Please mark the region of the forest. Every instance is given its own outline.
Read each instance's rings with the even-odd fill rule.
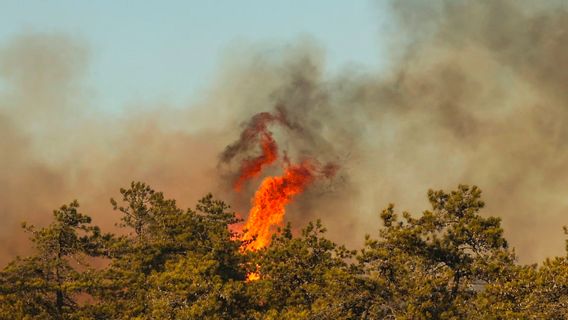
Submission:
[[[184,209],[145,183],[133,182],[128,188],[120,190],[120,197],[110,201],[121,222],[119,231],[111,234],[92,224],[89,216],[82,213],[76,200],[53,211],[53,220],[49,225],[41,227],[23,224],[34,249],[31,256],[14,258],[0,273],[0,319],[568,319],[568,240],[566,256],[549,258],[537,264],[520,264],[504,236],[500,218],[484,215],[481,191],[477,186],[460,185],[453,191],[429,190],[427,196],[431,207],[421,213],[398,212],[392,204],[379,213],[376,223],[376,235],[345,234],[344,237],[365,237],[364,247],[353,250],[326,238],[326,229],[319,220],[299,228],[288,224],[276,230],[269,245],[257,250],[243,250],[252,239],[243,239],[242,222],[226,203],[209,194],[202,198],[193,209]]]

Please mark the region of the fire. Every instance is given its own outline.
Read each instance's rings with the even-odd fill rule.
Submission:
[[[252,281],[256,281],[260,279],[260,274],[257,272],[252,272],[247,275],[247,279],[245,279],[249,282]]]
[[[242,240],[249,241],[253,241],[246,245],[245,250],[257,250],[266,247],[270,243],[274,226],[282,225],[285,213],[285,207],[292,199],[296,195],[302,193],[305,189],[315,178],[314,171],[314,167],[307,161],[297,165],[292,165],[287,167],[283,175],[279,177],[269,177],[263,180],[252,201],[252,206],[248,218],[244,227],[245,233]]]
[[[236,191],[240,191],[240,190],[245,182],[259,175],[263,167],[272,164],[277,158],[278,149],[276,143],[271,135],[267,132],[263,132],[261,136],[261,140],[262,154],[257,157],[250,159],[244,161],[241,167],[240,174],[235,183],[234,187]]]
[[[290,203],[296,195],[301,194],[315,179],[320,177],[331,178],[335,175],[339,167],[335,164],[329,163],[322,167],[317,160],[306,160],[297,164],[291,164],[285,152],[282,160],[284,172],[281,176],[268,177],[263,180],[251,201],[252,206],[244,226],[239,226],[239,230],[244,230],[242,251],[255,251],[266,247],[270,244],[275,227],[281,225],[284,219],[286,205]],[[288,121],[283,108],[277,106],[277,114],[262,112],[253,116],[250,120],[237,141],[226,147],[220,158],[225,163],[230,163],[233,159],[241,157],[260,145],[261,155],[245,158],[241,163],[238,175],[233,184],[235,191],[240,191],[246,182],[259,176],[264,168],[276,162],[279,156],[277,144],[268,128],[270,124],[278,124],[288,129],[301,132],[301,128]],[[254,281],[260,279],[261,275],[257,270],[247,274],[247,281]]]

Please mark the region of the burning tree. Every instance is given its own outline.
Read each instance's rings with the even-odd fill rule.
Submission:
[[[244,244],[243,250],[258,250],[268,246],[277,226],[282,226],[284,219],[286,205],[292,201],[295,196],[303,193],[305,189],[317,179],[322,177],[329,178],[333,177],[337,170],[338,166],[332,163],[322,166],[314,159],[305,159],[296,164],[291,164],[289,158],[285,155],[280,166],[285,171],[281,176],[265,177],[251,200],[252,207],[249,212],[244,228],[245,232],[243,236]],[[278,161],[278,147],[272,133],[269,129],[269,125],[273,123],[279,124],[288,129],[298,130],[299,126],[289,123],[283,108],[277,108],[278,112],[274,115],[265,111],[253,116],[241,134],[239,140],[227,147],[222,155],[221,159],[226,162],[231,160],[239,154],[259,146],[261,151],[260,155],[246,158],[241,162],[234,184],[235,191],[239,192],[245,183],[259,176],[264,168]]]
[[[348,250],[325,238],[325,229],[320,222],[308,224],[299,236],[294,236],[289,225],[274,235],[273,241],[261,250],[254,248],[243,250],[244,235],[232,233],[230,227],[239,221],[225,203],[207,195],[192,209],[183,210],[171,199],[141,183],[133,183],[130,188],[121,190],[122,201],[113,201],[113,206],[121,216],[124,230],[120,235],[103,233],[90,223],[90,218],[78,212],[76,202],[55,211],[53,223],[44,228],[27,228],[31,233],[37,253],[30,258],[18,258],[0,272],[0,319],[345,319],[379,319],[384,318],[421,319],[466,318],[470,319],[511,318],[562,319],[568,315],[568,260],[565,256],[549,259],[540,266],[516,264],[513,253],[507,246],[498,218],[480,216],[479,212],[483,207],[479,188],[463,186],[452,192],[430,191],[428,196],[433,208],[415,216],[404,212],[402,220],[390,205],[381,215],[384,225],[377,239],[367,238],[365,247],[360,252]],[[303,166],[290,166],[283,177],[268,177],[263,184],[276,184],[275,190],[297,191],[309,183],[312,171]],[[88,267],[89,257],[101,256],[106,262],[98,268]],[[246,281],[251,270],[263,275],[256,281]],[[285,201],[269,212],[283,212]],[[84,264],[78,268],[74,261],[80,261]]]

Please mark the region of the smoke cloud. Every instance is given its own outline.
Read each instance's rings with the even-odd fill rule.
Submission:
[[[1,264],[29,249],[18,226],[23,219],[36,224],[48,223],[53,208],[76,198],[99,225],[110,229],[118,219],[106,201],[132,180],[142,180],[188,207],[208,191],[229,202],[241,215],[248,212],[251,196],[262,179],[261,175],[236,194],[232,189],[238,166],[226,164],[234,155],[254,160],[259,151],[237,141],[253,116],[263,112],[286,115],[286,125],[271,127],[271,137],[292,162],[306,158],[316,158],[320,163],[334,163],[334,177],[317,182],[287,208],[287,219],[296,226],[321,217],[333,240],[353,246],[361,245],[364,233],[375,233],[379,227],[378,211],[393,201],[399,208],[413,212],[427,208],[425,192],[429,188],[451,189],[460,183],[476,184],[484,190],[487,207],[483,214],[502,217],[507,236],[523,261],[533,262],[548,256],[561,254],[563,247],[562,225],[568,224],[568,89],[568,10],[563,4],[503,1],[392,2],[393,23],[384,32],[391,34],[388,67],[380,72],[347,70],[333,77],[326,74],[324,53],[313,40],[305,39],[276,51],[244,47],[221,65],[217,78],[199,103],[184,108],[164,106],[131,106],[112,116],[91,105],[90,93],[82,79],[88,70],[89,50],[82,40],[54,34],[24,34],[0,46],[0,166]],[[280,175],[279,166],[272,166],[264,174]]]

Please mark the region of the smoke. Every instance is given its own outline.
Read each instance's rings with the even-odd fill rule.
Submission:
[[[191,111],[161,111],[159,107],[135,106],[120,114],[107,115],[90,104],[91,97],[82,78],[88,70],[88,49],[82,40],[56,34],[38,34],[20,35],[3,44],[0,50],[0,127],[2,155],[0,159],[0,215],[2,219],[0,226],[0,264],[4,264],[15,256],[28,253],[29,245],[20,226],[22,221],[43,225],[51,220],[52,210],[74,199],[79,199],[84,212],[94,217],[94,222],[107,229],[113,228],[119,217],[110,209],[109,198],[117,195],[118,188],[128,186],[131,180],[147,181],[158,189],[168,191],[168,195],[180,199],[182,204],[188,206],[207,192],[216,190],[219,182],[215,177],[215,164],[219,151],[224,147],[220,132],[214,127],[197,129],[188,119],[194,119],[198,124],[200,115]]]
[[[534,261],[563,252],[561,225],[568,224],[566,213],[568,206],[568,95],[568,11],[562,4],[504,1],[408,1],[391,3],[394,22],[382,31],[390,33],[389,66],[380,72],[347,69],[337,76],[328,76],[323,50],[308,38],[275,51],[248,47],[233,51],[230,59],[221,63],[218,77],[199,103],[184,108],[164,106],[132,106],[117,116],[98,111],[82,78],[88,70],[89,50],[81,40],[53,34],[20,35],[0,47],[0,144],[2,148],[0,183],[0,242],[0,263],[26,251],[25,236],[17,227],[22,220],[42,224],[51,218],[51,210],[77,197],[97,224],[110,229],[118,219],[106,201],[131,180],[143,180],[189,207],[199,197],[209,191],[231,203],[240,214],[248,212],[251,196],[260,183],[262,176],[246,184],[238,194],[232,190],[238,170],[232,157],[255,160],[260,151],[244,143],[235,143],[254,115],[264,112],[273,115],[285,114],[285,125],[273,126],[270,136],[293,163],[305,158],[315,158],[322,163],[333,163],[331,178],[314,183],[287,208],[287,218],[296,226],[320,217],[336,241],[354,246],[361,244],[364,233],[375,233],[379,227],[378,211],[390,202],[414,213],[426,208],[426,189],[450,189],[461,183],[478,184],[484,191],[487,207],[483,214],[502,217],[507,237],[523,261]],[[280,175],[279,166],[267,168],[266,175]]]
[[[278,156],[278,147],[276,142],[273,137],[272,132],[267,128],[271,123],[276,122],[291,127],[287,122],[283,114],[273,115],[267,112],[262,112],[253,116],[241,134],[238,140],[225,148],[220,160],[222,164],[231,165],[231,162],[240,155],[250,153],[251,149],[259,145],[262,151],[260,155],[243,159],[238,163],[241,163],[238,176],[235,181],[234,188],[236,191],[240,191],[244,182],[260,175],[263,168],[271,164],[277,160]]]

